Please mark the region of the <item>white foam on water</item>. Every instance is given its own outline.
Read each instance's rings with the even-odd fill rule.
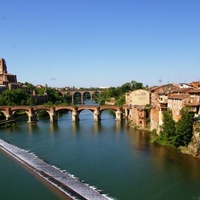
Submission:
[[[0,148],[28,167],[33,171],[42,177],[50,183],[59,189],[64,193],[71,198],[75,200],[77,199],[98,200],[114,200],[114,199],[105,194],[101,194],[101,191],[99,190],[95,187],[85,183],[84,181],[79,179],[73,175],[69,173],[64,170],[59,169],[59,168],[44,161],[33,153],[28,150],[21,149],[0,139]]]

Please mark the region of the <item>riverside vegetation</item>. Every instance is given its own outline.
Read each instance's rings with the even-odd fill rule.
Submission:
[[[39,101],[32,95],[32,91],[34,91],[36,96],[39,95],[43,95],[45,94],[45,92],[48,97],[48,101],[42,104],[53,105],[70,105],[72,102],[72,98],[70,94],[66,94],[63,96],[60,91],[54,88],[48,87],[37,88],[32,84],[27,82],[23,85],[26,85],[26,90],[22,89],[17,89],[7,90],[3,91],[0,95],[0,106],[5,106],[26,105],[41,105],[41,101]],[[145,88],[142,83],[136,82],[137,81],[132,81],[126,83],[121,86],[117,87],[111,87],[107,89],[103,92],[97,96],[95,98],[99,104],[103,105],[107,101],[108,101],[112,98],[116,99],[115,100],[115,104],[118,105],[123,105],[125,102],[125,93],[133,90]],[[80,90],[84,90],[88,90],[84,88],[80,88]],[[92,90],[98,89],[99,88],[92,88],[90,89]],[[86,92],[86,98],[89,98]]]
[[[154,132],[152,142],[157,143],[163,145],[169,145],[178,148],[184,153],[196,156],[199,156],[200,150],[200,139],[199,135],[200,131],[200,122],[194,120],[193,116],[190,112],[190,107],[186,106],[182,108],[180,112],[181,116],[180,120],[176,123],[173,119],[172,115],[172,111],[170,110],[169,109],[163,112],[163,124],[159,135]]]

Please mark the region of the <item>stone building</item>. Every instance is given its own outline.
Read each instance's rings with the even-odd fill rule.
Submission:
[[[192,113],[193,112],[194,113],[194,117],[196,118],[200,118],[200,89],[194,89],[192,90],[191,90],[188,92],[190,96],[190,101],[189,105]]]
[[[146,127],[146,114],[145,109],[147,104],[148,106],[150,103],[149,95],[149,91],[141,89],[133,91],[126,93],[126,103],[129,107],[129,115],[128,117],[131,121],[133,125],[138,126],[144,128]]]
[[[151,130],[155,129],[159,132],[160,132],[160,128],[163,123],[163,111],[168,109],[172,110],[172,114],[173,118],[176,122],[181,118],[180,111],[183,107],[187,105],[189,106],[191,111],[194,115],[194,117],[198,117],[200,114],[200,90],[198,89],[192,88],[192,86],[188,84],[178,84],[172,86],[174,87],[170,87],[166,88],[166,84],[164,87],[160,86],[157,88],[153,88],[151,91],[151,116],[150,114],[151,122]],[[163,90],[160,89],[162,88]]]
[[[151,88],[150,91],[150,103],[151,107],[150,116],[150,129],[153,130],[153,129],[157,130],[158,134],[160,132],[160,128],[163,122],[162,117],[162,112],[167,109],[168,98],[168,94],[173,90],[177,88],[179,86],[172,84],[165,84],[167,85],[156,86]]]
[[[141,89],[137,89],[139,90],[135,90],[128,93],[126,93],[126,104],[133,106],[133,105],[137,105],[142,106],[150,103],[149,96],[149,91]]]
[[[150,130],[156,129],[159,134],[163,121],[163,111],[170,109],[172,112],[173,119],[177,122],[181,117],[180,112],[182,108],[186,105],[190,107],[190,111],[194,116],[196,118],[200,118],[200,90],[197,83],[195,81],[196,87],[193,88],[191,84],[170,84],[153,87],[148,91],[142,90],[137,90],[130,92],[126,94],[126,104],[130,107],[128,115],[133,124],[137,126],[144,127],[146,126],[146,119],[147,117],[145,111],[145,105],[150,104]]]
[[[199,106],[200,108],[200,89],[190,88],[188,89],[180,89],[180,91],[179,92],[175,91],[172,91],[168,97],[168,108],[172,110],[173,118],[176,122],[177,121],[181,118],[180,114],[180,110],[186,105],[190,107],[191,113],[195,114],[194,115],[194,117],[196,117],[200,115]]]
[[[21,84],[17,83],[17,76],[12,74],[10,74],[8,73],[6,63],[4,59],[2,58],[0,58],[0,83],[1,87],[5,87],[9,89],[15,89],[20,87],[20,85]]]
[[[190,102],[190,95],[188,94],[179,94],[177,95],[170,95],[168,98],[168,108],[172,111],[172,115],[175,122],[176,122],[181,118],[180,111],[184,106],[189,104]]]

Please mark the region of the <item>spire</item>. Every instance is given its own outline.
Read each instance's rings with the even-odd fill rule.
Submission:
[[[7,74],[7,68],[5,60],[2,58],[0,60],[0,74]]]
[[[46,83],[45,86],[44,95],[47,96],[47,87],[48,87]]]

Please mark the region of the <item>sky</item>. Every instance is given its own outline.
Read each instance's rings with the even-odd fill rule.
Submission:
[[[4,58],[6,61],[8,72],[17,75],[17,80],[23,83],[28,82],[35,85],[39,84],[54,87],[105,87],[109,86],[116,87],[133,80],[141,82],[145,85],[151,86],[172,83],[187,83],[200,80],[200,0],[5,0],[0,0],[0,58]]]

